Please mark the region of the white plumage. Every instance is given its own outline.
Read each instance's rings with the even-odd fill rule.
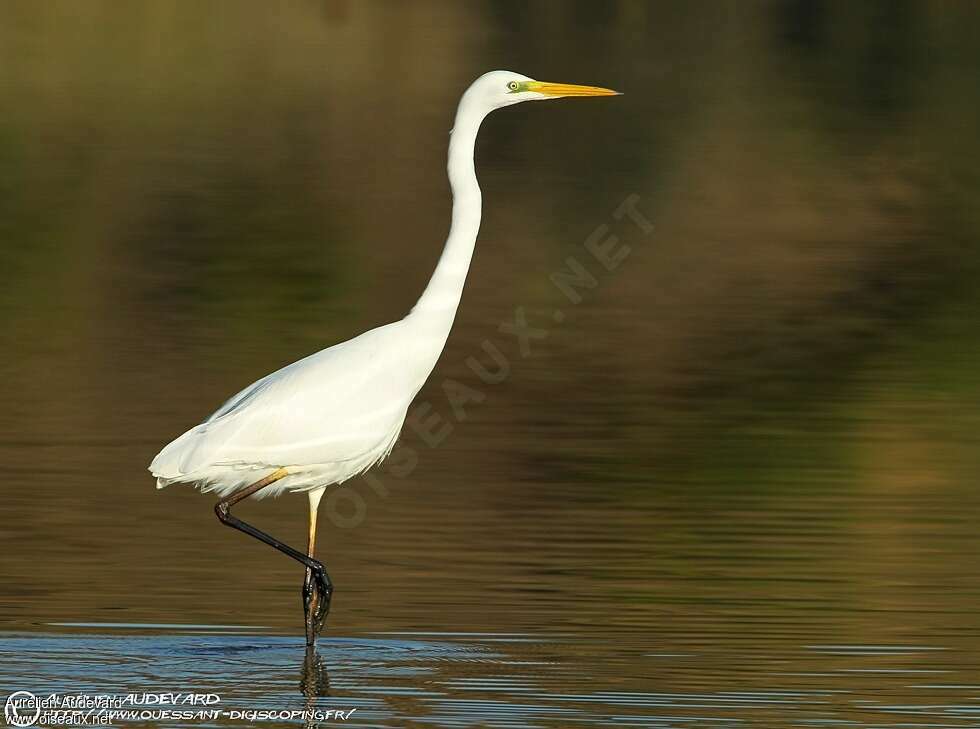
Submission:
[[[355,476],[383,459],[393,447],[412,401],[431,372],[446,342],[461,296],[481,219],[481,195],[474,169],[474,144],[482,120],[494,109],[523,101],[572,96],[609,95],[615,93],[605,89],[537,82],[519,74],[499,70],[481,76],[467,90],[460,101],[450,141],[448,171],[454,199],[451,228],[441,259],[422,297],[407,317],[313,354],[260,379],[230,399],[206,421],[194,427],[166,446],[153,460],[149,467],[160,488],[175,483],[191,483],[226,496],[283,468],[289,474],[256,493],[260,496],[290,491],[319,489]]]
[[[258,493],[257,497],[339,483],[362,472],[386,456],[394,444],[410,404],[436,360],[421,358],[412,322],[407,318],[321,351],[262,378],[230,399],[204,423],[196,426],[165,447],[149,466],[161,488],[175,482],[195,482],[203,489],[224,496],[284,466],[290,474]]]

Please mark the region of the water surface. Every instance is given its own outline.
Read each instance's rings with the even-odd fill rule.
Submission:
[[[134,695],[131,711],[189,710],[182,698],[154,701],[145,694],[193,692],[210,696],[208,709],[227,713],[182,723],[216,727],[257,712],[267,712],[263,726],[329,725],[327,710],[343,713],[346,726],[422,725],[431,726],[621,726],[710,727],[743,725],[772,726],[975,726],[980,706],[976,685],[961,684],[965,672],[938,647],[903,645],[812,645],[764,655],[740,652],[732,635],[707,648],[682,639],[656,644],[609,635],[602,643],[593,635],[390,633],[325,639],[311,656],[293,638],[190,626],[129,626],[116,632],[6,634],[0,641],[4,667],[1,679],[28,683],[36,694],[100,696],[111,685],[115,696]],[[742,663],[739,670],[718,671],[719,661]],[[313,714],[284,716],[285,712],[318,711],[321,721]]]

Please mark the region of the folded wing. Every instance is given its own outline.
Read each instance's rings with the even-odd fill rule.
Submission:
[[[164,448],[149,467],[164,482],[190,480],[206,469],[222,465],[260,467],[355,462],[392,439],[392,430],[400,427],[408,407],[428,373],[413,357],[413,346],[402,322],[395,322],[319,352],[264,377],[232,397],[207,420],[193,428]]]

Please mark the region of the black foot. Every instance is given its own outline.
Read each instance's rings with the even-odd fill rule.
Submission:
[[[333,587],[322,564],[316,561],[315,567],[307,569],[307,575],[302,589],[307,645],[312,646],[322,629],[329,611]]]

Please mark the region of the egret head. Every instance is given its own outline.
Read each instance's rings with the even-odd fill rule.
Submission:
[[[612,96],[620,94],[607,88],[538,81],[517,73],[508,71],[491,71],[478,78],[467,91],[467,96],[472,96],[473,100],[485,108],[487,112],[499,108],[526,101],[536,101],[554,99],[565,97]]]

